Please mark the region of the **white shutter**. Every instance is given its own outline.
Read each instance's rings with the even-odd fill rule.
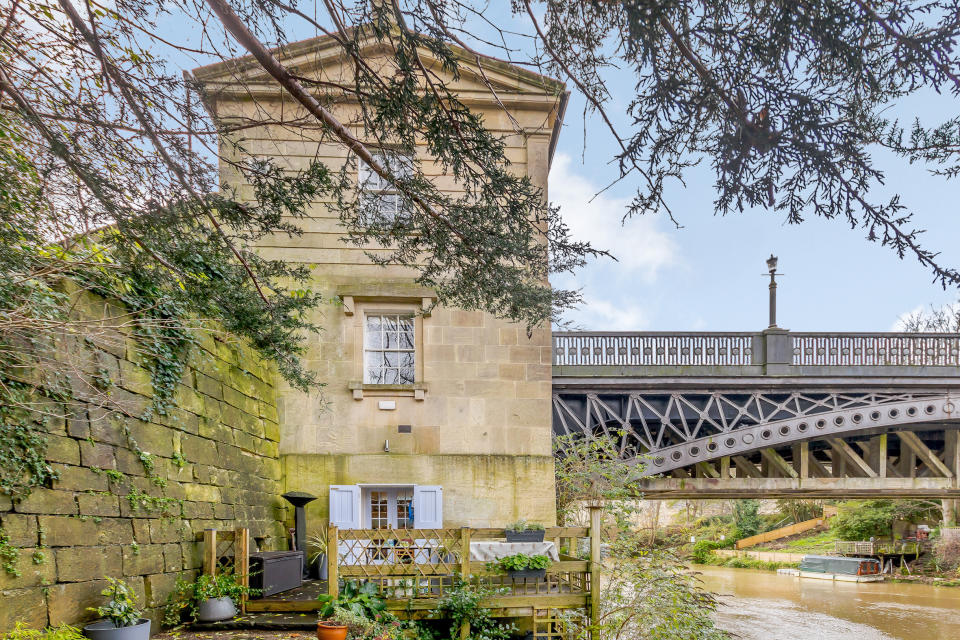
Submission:
[[[414,489],[413,507],[414,511],[414,529],[443,529],[442,486],[416,485]]]
[[[340,529],[361,529],[361,523],[360,487],[356,485],[331,485],[329,496],[329,522]]]
[[[330,524],[336,526],[341,530],[361,529],[361,494],[360,487],[356,485],[330,485],[329,500],[330,504],[329,515]],[[345,540],[343,534],[339,534],[339,540],[337,551],[339,563],[351,565],[359,564],[362,554],[362,550],[356,542]]]

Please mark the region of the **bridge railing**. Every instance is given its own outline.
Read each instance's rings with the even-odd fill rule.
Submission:
[[[948,334],[893,333],[792,333],[793,365],[837,366],[960,366],[960,336]]]
[[[960,367],[960,334],[904,333],[830,333],[790,332],[779,328],[763,332],[554,332],[553,337],[553,366],[647,367],[685,367],[689,366],[748,367],[755,365],[789,367]]]
[[[739,366],[753,364],[754,352],[758,350],[760,334],[752,333],[640,332],[558,332],[553,334],[553,365],[627,366],[687,365],[696,366]]]

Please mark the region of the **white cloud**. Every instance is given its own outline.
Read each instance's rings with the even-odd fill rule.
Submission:
[[[614,198],[603,194],[593,197],[602,188],[577,172],[570,156],[559,152],[554,159],[549,178],[549,196],[552,203],[561,207],[561,213],[574,239],[589,241],[597,248],[609,251],[619,262],[603,259],[599,262],[613,265],[617,275],[634,281],[639,278],[646,283],[652,283],[661,269],[679,264],[679,250],[672,237],[658,228],[658,218],[639,216],[620,224],[629,203],[628,199]]]
[[[639,331],[649,328],[649,313],[639,305],[627,303],[623,301],[612,302],[606,299],[593,297],[587,294],[579,312],[571,313],[570,321],[575,325],[581,325],[585,329],[612,331]]]

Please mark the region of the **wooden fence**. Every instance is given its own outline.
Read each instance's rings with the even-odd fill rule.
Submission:
[[[827,519],[836,515],[837,511],[837,507],[825,506],[823,517],[804,521],[756,535],[741,539],[736,544],[736,549],[743,549],[797,534],[814,529],[825,524]]]

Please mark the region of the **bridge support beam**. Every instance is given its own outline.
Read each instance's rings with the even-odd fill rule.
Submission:
[[[766,498],[816,499],[831,498],[919,498],[942,499],[946,502],[956,501],[957,492],[950,478],[793,478],[756,478],[739,477],[727,479],[701,478],[654,478],[641,481],[636,489],[647,499],[703,499]]]

